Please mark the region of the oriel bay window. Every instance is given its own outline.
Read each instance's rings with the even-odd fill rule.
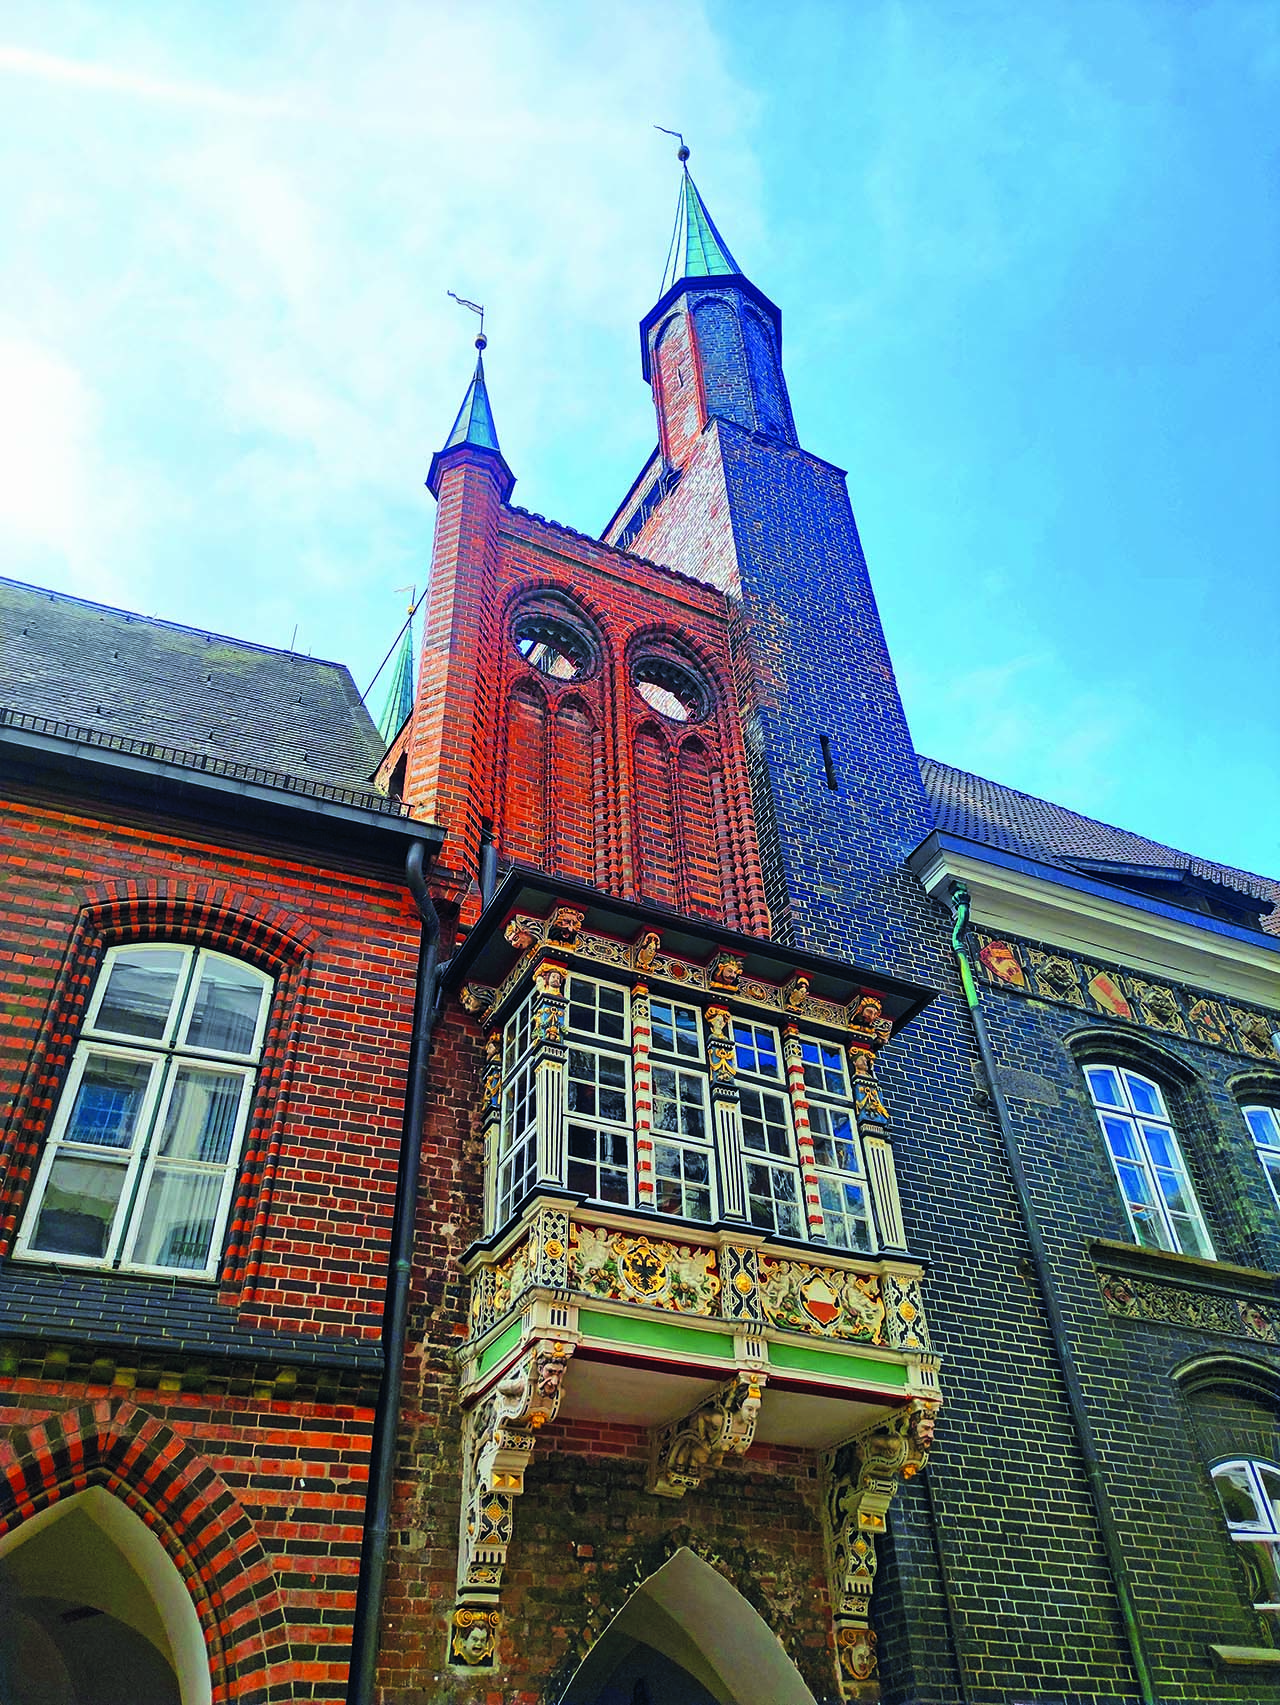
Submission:
[[[851,1252],[872,1252],[874,1220],[856,1121],[851,1070],[840,1041],[677,999],[639,983],[629,987],[544,961],[535,972],[535,987],[508,1018],[501,1037],[502,1082],[490,1105],[491,1232],[502,1229],[537,1188],[558,1189],[609,1209],[648,1211],[704,1226],[734,1219],[774,1237],[821,1242]]]
[[[265,973],[214,950],[165,943],[114,947],[105,957],[43,1154],[15,1249],[17,1257],[162,1274],[214,1277],[254,1092],[273,982]]]

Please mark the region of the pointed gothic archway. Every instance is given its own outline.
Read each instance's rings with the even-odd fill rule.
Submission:
[[[211,1705],[211,1690],[205,1642],[196,1611],[180,1575],[161,1544],[139,1516],[101,1487],[91,1487],[60,1500],[0,1539],[0,1696],[7,1705],[190,1705]]]
[[[587,1655],[562,1697],[563,1705],[628,1705],[644,1700],[665,1705],[815,1705],[814,1697],[773,1632],[730,1582],[688,1548],[681,1548],[639,1586]]]

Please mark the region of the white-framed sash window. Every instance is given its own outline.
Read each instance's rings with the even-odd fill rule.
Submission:
[[[273,984],[268,974],[223,953],[171,943],[116,946],[105,957],[39,1167],[15,1248],[15,1257],[85,1266],[207,1278],[215,1276],[253,1098]]]
[[[1099,1064],[1085,1067],[1085,1075],[1135,1239],[1141,1245],[1212,1259],[1214,1251],[1161,1089],[1155,1082],[1119,1065]]]

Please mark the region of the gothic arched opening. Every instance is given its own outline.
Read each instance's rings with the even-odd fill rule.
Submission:
[[[158,1539],[135,1513],[105,1490],[95,1487],[61,1500],[12,1531],[0,1544],[0,1698],[8,1705],[209,1705],[211,1689],[205,1641],[195,1610],[179,1573]]]
[[[688,1548],[682,1548],[639,1586],[587,1655],[563,1697],[563,1705],[748,1705],[815,1705],[814,1698],[768,1625],[726,1579]]]

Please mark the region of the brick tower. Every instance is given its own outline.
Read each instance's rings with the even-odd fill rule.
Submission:
[[[904,916],[919,905],[901,863],[929,826],[917,765],[891,668],[842,471],[799,445],[782,367],[780,311],[743,273],[718,232],[692,180],[682,146],[682,176],[674,236],[658,300],[641,323],[642,369],[653,390],[659,444],[604,536],[725,591],[730,597],[740,705],[768,899],[776,937],[822,951],[846,952],[907,968],[918,955],[903,936]]]

